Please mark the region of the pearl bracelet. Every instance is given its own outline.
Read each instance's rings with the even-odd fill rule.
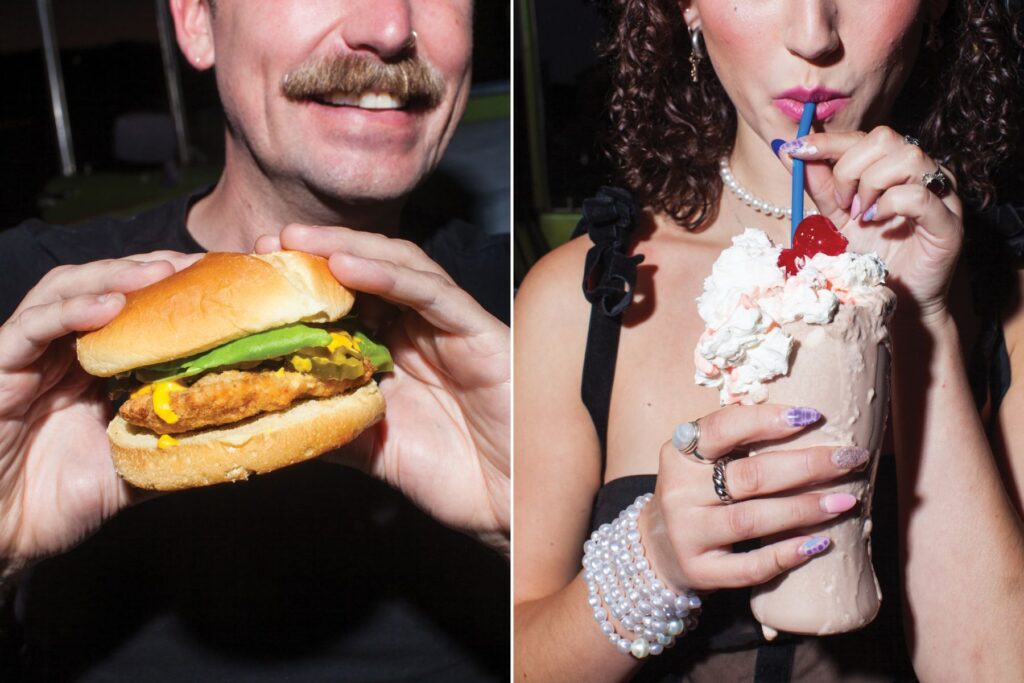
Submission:
[[[701,599],[693,593],[684,592],[677,595],[658,580],[645,555],[637,521],[643,508],[654,495],[649,493],[639,497],[611,523],[602,524],[584,544],[583,574],[588,590],[588,601],[598,625],[611,643],[619,652],[631,654],[638,659],[659,654],[675,643],[675,639],[696,626],[701,607]],[[627,638],[618,633],[609,616],[618,621]]]

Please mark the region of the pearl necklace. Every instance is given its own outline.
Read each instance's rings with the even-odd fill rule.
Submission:
[[[792,209],[778,206],[754,196],[739,184],[733,175],[727,159],[724,157],[719,160],[720,175],[725,186],[739,199],[745,204],[757,211],[778,219],[792,218]],[[816,210],[810,210],[805,215],[815,215],[820,213]]]

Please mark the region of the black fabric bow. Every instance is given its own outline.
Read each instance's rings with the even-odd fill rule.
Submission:
[[[575,230],[573,236],[588,233],[594,245],[588,252],[586,258],[583,283],[584,296],[592,304],[599,304],[602,312],[607,317],[619,316],[632,301],[637,275],[637,266],[644,260],[642,255],[628,256],[626,252],[629,236],[636,224],[636,206],[629,192],[621,188],[602,187],[596,196],[583,201],[582,217]]]
[[[1018,206],[1007,204],[1003,204],[992,209],[993,217],[992,223],[997,233],[1012,255],[1017,258],[1024,258],[1024,205]]]

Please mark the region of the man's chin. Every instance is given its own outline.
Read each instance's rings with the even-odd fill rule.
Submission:
[[[326,177],[319,177],[307,182],[308,186],[324,205],[353,206],[390,205],[401,204],[409,193],[417,186],[426,174],[420,173],[395,171],[391,173],[384,173],[388,168],[383,165],[374,169],[359,169],[364,172],[354,174],[330,175]]]

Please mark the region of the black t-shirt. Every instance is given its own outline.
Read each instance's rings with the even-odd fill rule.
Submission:
[[[26,680],[132,681],[231,680],[260,681],[486,681],[507,679],[509,667],[509,571],[506,561],[465,536],[438,525],[390,487],[348,468],[313,461],[243,482],[171,494],[122,512],[76,549],[38,564],[20,584],[15,606],[21,630],[21,672]],[[185,197],[129,219],[101,219],[70,228],[31,221],[0,234],[0,320],[6,320],[29,289],[51,268],[161,249],[195,252],[202,250],[185,228],[185,217],[194,197]],[[407,212],[408,233],[466,289],[496,316],[508,322],[509,253],[507,236],[483,235],[460,221],[437,221]]]

